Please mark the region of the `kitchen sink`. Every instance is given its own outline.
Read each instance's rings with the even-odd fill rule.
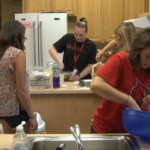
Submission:
[[[110,136],[106,135],[102,136],[98,135],[90,135],[88,136],[82,136],[81,139],[84,146],[85,150],[140,150],[140,148],[135,138],[131,136]],[[63,143],[67,144],[65,150],[77,150],[75,140],[73,136],[46,136],[44,137],[29,137],[29,140],[31,144],[31,150],[55,150],[57,146],[58,146]]]

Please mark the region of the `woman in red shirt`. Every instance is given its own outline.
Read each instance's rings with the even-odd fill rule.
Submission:
[[[96,113],[94,114],[92,132],[101,133],[121,133],[126,132],[123,126],[122,121],[122,115],[123,109],[130,108],[130,109],[139,110],[150,111],[150,99],[149,101],[150,93],[150,28],[148,27],[138,32],[135,37],[132,45],[131,50],[127,51],[120,52],[112,56],[98,72],[93,80],[91,84],[91,90],[99,96],[103,97],[103,101],[102,105],[98,107]]]

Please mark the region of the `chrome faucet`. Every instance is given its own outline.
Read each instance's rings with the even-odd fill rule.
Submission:
[[[78,124],[76,124],[73,129],[73,127],[70,127],[70,130],[74,137],[76,141],[77,150],[85,150],[83,145],[81,139],[80,129]]]

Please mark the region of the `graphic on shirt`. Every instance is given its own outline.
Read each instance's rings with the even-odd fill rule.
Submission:
[[[147,111],[148,111],[148,107],[150,107],[150,89],[142,84],[137,78],[137,81],[136,86],[132,89],[130,93],[131,93],[132,97],[137,101],[140,106],[142,110]]]
[[[75,51],[79,51],[78,52],[80,51],[83,53],[87,53],[86,52],[82,50],[82,51],[81,50],[81,48],[70,45],[72,44],[67,44],[67,48],[71,49]]]

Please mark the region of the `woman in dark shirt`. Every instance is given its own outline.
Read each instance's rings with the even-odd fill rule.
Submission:
[[[96,47],[94,42],[89,39],[85,37],[87,33],[88,28],[86,19],[85,18],[81,18],[79,22],[76,23],[74,31],[74,35],[69,33],[65,35],[55,43],[52,45],[49,51],[49,52],[52,57],[58,64],[61,71],[72,71],[75,69],[79,70],[77,75],[72,75],[70,78],[71,81],[77,81],[82,78],[87,79],[91,79],[91,77],[90,73],[92,69],[92,65],[96,63],[95,57],[96,55]],[[59,58],[58,53],[61,53],[64,52],[63,59],[63,61]]]

